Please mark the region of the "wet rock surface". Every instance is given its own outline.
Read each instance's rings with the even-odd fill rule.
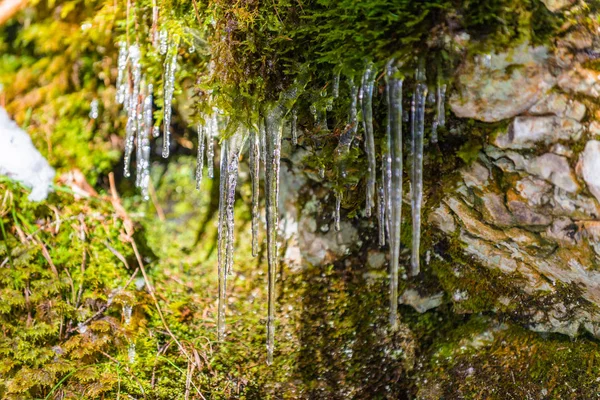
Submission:
[[[549,53],[545,47],[531,47],[527,45],[523,45],[509,52],[481,55],[467,60],[458,72],[457,92],[450,97],[450,105],[453,112],[459,117],[472,118],[488,122],[498,121],[518,115],[528,110],[542,99],[555,82],[555,78],[549,71],[547,64]]]

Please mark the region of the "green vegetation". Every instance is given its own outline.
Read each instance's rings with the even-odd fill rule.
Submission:
[[[297,102],[301,150],[305,150],[304,171],[316,179],[321,168],[330,187],[343,192],[344,213],[355,223],[364,198],[365,159],[360,145],[352,147],[347,159],[349,177],[339,180],[334,165],[339,135],[348,127],[348,76],[358,82],[366,59],[374,62],[379,71],[392,56],[401,63],[408,93],[416,62],[425,60],[430,87],[438,80],[451,84],[455,66],[465,52],[485,52],[522,42],[548,43],[579,15],[551,14],[539,0],[456,1],[326,0],[159,1],[161,27],[181,37],[173,134],[177,147],[169,161],[152,158],[153,199],[143,203],[132,182],[120,178],[125,119],[115,101],[117,41],[141,42],[146,79],[155,84],[157,124],[161,121],[163,60],[150,42],[152,1],[131,1],[128,24],[126,2],[69,0],[36,3],[0,29],[0,102],[28,133],[59,174],[79,168],[99,194],[80,199],[62,182],[48,200],[35,205],[26,200],[26,189],[5,180],[0,183],[0,398],[195,398],[230,399],[299,398],[322,399],[369,398],[494,398],[506,392],[519,399],[545,390],[548,398],[565,399],[596,389],[598,343],[586,338],[574,343],[557,336],[543,337],[513,325],[526,310],[500,304],[498,297],[519,298],[519,305],[551,303],[576,294],[575,287],[557,291],[559,298],[533,298],[515,290],[509,280],[462,258],[457,244],[440,242],[447,259],[432,259],[423,282],[432,291],[445,291],[445,304],[422,315],[401,306],[402,322],[398,332],[387,331],[388,294],[385,268],[367,268],[367,254],[378,246],[366,240],[360,250],[331,264],[307,266],[298,271],[283,265],[279,275],[277,345],[274,366],[265,365],[266,254],[250,257],[249,184],[242,173],[236,210],[236,268],[230,280],[226,343],[216,342],[216,224],[218,181],[205,180],[200,191],[194,189],[194,126],[213,105],[230,117],[230,126],[255,124],[260,104],[272,103],[295,82],[303,85]],[[427,144],[430,161],[425,177],[431,189],[427,210],[452,186],[456,169],[473,161],[494,126],[449,117],[439,144]],[[385,128],[384,80],[379,76],[374,101],[376,148],[382,148]],[[112,199],[108,173],[114,170],[120,199]],[[337,73],[341,73],[340,98],[333,98],[331,84]],[[101,117],[89,119],[89,103],[98,98]],[[310,107],[327,114],[327,131],[315,119]],[[404,218],[402,244],[410,243],[410,218]],[[481,346],[473,346],[471,338],[493,331]],[[461,303],[449,301],[457,290],[469,297]],[[491,318],[493,313],[507,321],[503,325]],[[437,241],[425,231],[425,244]],[[365,228],[365,235],[376,237],[374,230]]]

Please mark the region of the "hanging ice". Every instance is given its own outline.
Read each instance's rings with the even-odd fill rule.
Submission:
[[[234,213],[235,191],[237,182],[239,162],[239,158],[245,137],[244,132],[238,131],[231,137],[225,140],[221,149],[219,218],[218,227],[218,266],[219,286],[218,309],[218,326],[217,330],[219,340],[223,340],[225,335],[226,280],[233,267],[234,231]]]
[[[203,176],[204,161],[205,141],[205,132],[206,128],[202,125],[198,124],[197,128],[198,140],[197,154],[196,175],[196,189],[198,190],[200,189]]]
[[[278,256],[277,235],[279,216],[278,202],[279,198],[279,180],[283,119],[285,115],[293,106],[300,92],[301,87],[305,85],[307,75],[303,73],[291,88],[281,94],[277,105],[265,106],[262,111],[265,135],[263,156],[265,167],[265,194],[267,233],[268,288],[267,344],[267,363],[271,364],[273,359],[275,326],[275,287],[278,264]]]
[[[420,260],[419,256],[420,250],[421,217],[423,182],[423,147],[425,102],[427,94],[427,87],[425,83],[425,72],[423,68],[419,67],[416,72],[415,76],[416,80],[416,85],[412,100],[411,117],[411,150],[412,158],[411,181],[411,196],[412,218],[412,244],[411,267],[410,274],[414,276],[418,275],[420,271]]]
[[[140,100],[139,95],[141,80],[141,53],[138,45],[134,44],[128,49],[129,57],[130,71],[133,83],[131,86],[131,93],[127,97],[127,104],[128,102],[127,112],[128,116],[126,126],[126,133],[124,155],[124,177],[130,177],[130,167],[131,157],[133,150],[135,138],[138,126],[138,108]]]
[[[376,162],[375,145],[373,132],[372,109],[372,99],[375,77],[372,63],[368,63],[363,74],[359,95],[361,103],[362,111],[363,128],[365,133],[365,151],[368,159],[366,196],[365,215],[370,218],[372,210],[375,205]]]
[[[278,106],[266,113],[264,122],[265,126],[265,148],[264,159],[266,169],[265,182],[266,215],[267,227],[268,288],[268,307],[267,330],[267,363],[272,363],[273,352],[274,348],[275,308],[275,284],[278,261],[277,249],[278,209],[279,179],[280,157],[281,153],[282,123],[283,110],[279,107]]]
[[[210,118],[207,123],[207,131],[205,132],[206,138],[206,146],[207,168],[207,174],[210,179],[213,179],[214,175],[214,138],[218,136],[218,125],[217,112],[213,111],[209,118]]]
[[[334,98],[338,98],[339,96],[339,91],[340,75],[340,71],[336,72],[333,79],[332,90],[333,99]]]
[[[295,107],[291,112],[291,129],[292,143],[295,147],[298,143],[297,128],[297,110]]]
[[[125,100],[126,88],[126,72],[128,52],[127,47],[125,42],[121,41],[118,45],[119,47],[117,76],[116,89],[117,87],[116,100],[118,104],[123,104]]]
[[[170,129],[172,109],[172,101],[174,92],[175,74],[177,67],[177,56],[179,44],[179,37],[175,36],[169,46],[164,66],[164,104],[163,109],[164,113],[163,124],[163,149],[162,154],[163,158],[168,158],[170,151]]]
[[[136,184],[141,190],[142,196],[146,201],[149,198],[148,191],[150,176],[150,155],[151,151],[150,144],[150,139],[153,127],[152,125],[153,121],[152,109],[153,99],[153,85],[149,84],[147,87],[147,92],[144,98],[142,108],[142,112],[138,115],[138,119],[141,123],[138,128],[138,133],[137,144],[138,148],[137,157],[137,169]]]
[[[379,238],[379,245],[384,247],[385,243],[386,222],[385,205],[385,198],[384,187],[382,183],[377,184],[377,215]]]
[[[132,306],[128,304],[123,304],[123,313],[125,326],[127,326],[130,324],[132,315]]]
[[[165,29],[161,29],[160,33],[159,34],[159,53],[164,56],[167,52],[168,48],[168,33]]]
[[[347,174],[346,164],[349,151],[356,134],[358,121],[357,118],[357,88],[354,82],[353,78],[349,78],[348,83],[350,90],[350,96],[349,123],[347,127],[340,137],[338,146],[335,151],[335,157],[337,160],[337,165],[338,173],[341,178],[346,178]]]
[[[390,324],[393,329],[397,329],[398,286],[401,221],[402,199],[402,174],[403,170],[402,149],[402,89],[403,81],[398,76],[398,70],[393,59],[388,62],[386,69],[386,86],[388,107],[386,148],[385,159],[384,181],[388,184],[383,188],[386,195],[386,212],[389,229],[390,267]]]
[[[436,114],[432,126],[431,139],[432,143],[438,143],[438,136],[437,131],[439,127],[445,126],[445,96],[447,85],[438,83],[436,91]]]
[[[336,231],[340,231],[340,212],[341,206],[342,194],[337,191],[335,193],[335,201],[334,222],[334,228]]]
[[[218,233],[218,280],[219,284],[218,297],[218,310],[217,331],[218,341],[224,340],[225,334],[225,318],[226,296],[226,282],[227,278],[226,263],[226,218],[227,187],[228,177],[228,142],[226,139],[221,147],[220,172],[219,200]]]
[[[93,99],[90,104],[90,110],[89,117],[92,119],[97,119],[99,115],[99,103],[97,99]]]
[[[260,168],[260,140],[258,132],[256,130],[252,129],[250,133],[250,140],[249,147],[250,155],[249,159],[252,184],[252,254],[255,258],[258,254],[258,245],[259,213],[259,190]]]

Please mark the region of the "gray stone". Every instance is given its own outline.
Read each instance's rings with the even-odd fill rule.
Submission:
[[[600,122],[596,121],[592,121],[589,126],[588,129],[589,133],[595,136],[599,136],[600,134]]]
[[[560,117],[574,119],[578,121],[582,120],[586,112],[586,108],[584,104],[576,100],[573,100],[564,94],[555,93],[551,93],[531,108],[528,112],[533,115],[542,115],[553,114]]]
[[[580,167],[581,175],[589,190],[599,202],[600,200],[600,141],[592,140],[588,141],[582,154],[580,160]]]
[[[380,269],[385,265],[386,261],[386,254],[379,251],[369,251],[367,257],[367,265],[371,268],[376,269]]]
[[[531,47],[526,44],[502,53],[493,53],[486,56],[474,57],[466,60],[458,70],[457,91],[450,98],[450,106],[453,112],[459,117],[474,118],[482,121],[491,122],[513,117],[526,111],[540,100],[550,88],[554,86],[555,80],[548,70],[546,64],[548,57],[548,50],[544,47]]]
[[[448,234],[452,233],[456,231],[456,224],[454,218],[451,213],[448,207],[444,204],[439,204],[441,205],[429,214],[428,222],[436,226],[443,232]]]
[[[416,290],[412,289],[406,289],[399,298],[399,303],[409,305],[413,307],[416,311],[420,313],[424,313],[429,310],[440,306],[443,301],[444,293],[442,292],[429,296],[421,296]]]
[[[569,118],[563,118],[555,116],[541,116],[539,117],[518,117],[513,120],[507,131],[500,134],[495,139],[494,144],[498,147],[508,149],[525,149],[534,148],[538,143],[550,144],[562,140],[577,140],[583,131],[583,126],[578,122]]]
[[[584,68],[579,65],[574,68],[567,70],[560,75],[558,79],[558,84],[563,90],[581,94],[596,98],[600,96],[600,71],[597,71]]]
[[[525,168],[528,173],[535,175],[550,182],[554,185],[568,192],[576,192],[580,188],[572,173],[567,158],[551,153],[547,153],[541,156],[532,158],[526,165]]]
[[[543,213],[538,212],[531,207],[517,196],[509,191],[508,196],[507,205],[513,216],[516,225],[528,227],[541,227],[549,225],[552,221],[551,217]]]
[[[482,222],[480,217],[469,207],[459,200],[452,197],[444,201],[448,206],[456,215],[465,228],[470,234],[486,240],[497,242],[506,239],[504,232]]]
[[[530,206],[541,206],[546,204],[549,202],[550,198],[551,185],[545,181],[534,177],[529,176],[522,179],[516,183],[515,187],[523,199],[525,199]]]
[[[512,226],[513,222],[513,219],[511,214],[505,205],[503,196],[494,192],[490,192],[481,196],[482,206],[480,210],[486,222],[495,226],[502,227]]]
[[[562,217],[563,218],[558,218],[553,221],[552,225],[547,228],[543,235],[546,238],[554,241],[564,245],[575,245],[574,234],[575,236],[575,225],[570,218]]]
[[[572,4],[573,4],[574,0],[542,0],[542,1],[550,11],[555,12],[560,10]]]
[[[478,161],[476,161],[462,171],[461,174],[465,183],[467,187],[479,187],[487,185],[487,182],[490,174],[488,169],[484,165]]]

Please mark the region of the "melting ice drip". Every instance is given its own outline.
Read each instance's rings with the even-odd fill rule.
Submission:
[[[177,67],[177,56],[179,44],[179,36],[175,35],[171,43],[169,43],[164,66],[164,105],[163,109],[164,113],[163,122],[163,147],[162,154],[163,158],[168,158],[170,151],[170,130],[172,110],[172,103],[174,91],[175,78],[175,74]],[[161,52],[162,50],[163,46],[161,37]]]
[[[431,143],[438,143],[438,135],[437,131],[439,127],[445,127],[445,111],[444,107],[445,103],[445,97],[447,85],[438,82],[436,89],[436,113],[435,118],[432,124],[431,133]]]
[[[418,275],[420,271],[420,246],[421,218],[423,190],[423,150],[425,102],[427,94],[427,87],[425,83],[425,74],[424,69],[420,67],[416,72],[415,76],[417,81],[412,99],[411,114],[411,152],[412,158],[411,181],[411,195],[412,217],[412,244],[411,267],[410,272],[412,276]]]
[[[225,337],[225,323],[226,289],[227,275],[232,274],[233,264],[234,236],[234,213],[235,193],[238,175],[239,163],[239,158],[248,132],[238,131],[231,137],[225,140],[221,148],[220,177],[219,217],[218,226],[218,274],[219,284],[218,307],[218,318],[217,327],[218,339],[222,341]]]
[[[368,63],[362,77],[361,87],[359,93],[359,98],[361,103],[363,127],[365,135],[365,151],[368,160],[366,198],[365,216],[370,217],[371,212],[375,204],[376,166],[376,158],[374,137],[373,130],[372,105],[372,100],[375,78],[372,63]]]
[[[390,60],[386,67],[386,88],[388,108],[386,135],[386,145],[384,154],[383,173],[386,221],[388,228],[388,237],[390,256],[390,324],[393,328],[397,328],[398,283],[401,225],[402,193],[402,175],[403,171],[402,148],[402,92],[403,80],[398,77],[398,70],[393,60]]]

